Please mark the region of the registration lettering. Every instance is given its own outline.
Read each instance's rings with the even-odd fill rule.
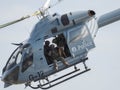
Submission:
[[[83,40],[81,44],[75,45],[77,46],[72,47],[72,52],[74,52],[74,53],[81,50],[86,49],[88,47],[93,45],[93,43],[92,42],[88,42],[84,40]]]

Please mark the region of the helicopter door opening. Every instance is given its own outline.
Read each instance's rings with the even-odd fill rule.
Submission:
[[[53,59],[52,61],[53,56],[50,55],[52,54],[50,54],[52,49],[52,45],[54,47],[56,56],[60,57],[58,56],[60,56],[64,58],[70,57],[71,56],[70,51],[67,44],[66,40],[63,34],[58,34],[60,35],[57,35],[53,37],[46,39],[44,43],[44,54],[48,64],[49,65],[53,63]]]

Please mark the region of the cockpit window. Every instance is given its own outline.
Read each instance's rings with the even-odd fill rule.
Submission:
[[[64,26],[69,25],[70,22],[68,18],[67,14],[65,14],[61,16],[61,21]]]
[[[26,71],[33,63],[33,54],[29,56],[26,55],[23,61],[22,66],[22,72]]]
[[[32,47],[30,45],[26,45],[23,49],[23,57],[22,68],[22,72],[26,71],[33,63],[33,58]]]
[[[17,64],[20,63],[22,57],[22,53],[20,52],[19,51],[16,57],[16,62]]]
[[[32,52],[31,53],[31,49],[30,44],[26,44],[22,46],[20,46],[14,50],[14,51],[11,55],[7,62],[5,68],[4,66],[3,72],[5,72],[5,71],[10,69],[14,67],[16,65],[20,63],[23,58],[24,53],[29,53],[29,58],[25,58],[28,59],[32,57],[30,56]]]
[[[21,60],[22,55],[21,55],[20,51],[19,47],[20,48],[19,46],[18,48],[14,50],[14,51],[11,55],[7,62],[6,67],[5,65],[4,71],[10,69],[20,62]]]

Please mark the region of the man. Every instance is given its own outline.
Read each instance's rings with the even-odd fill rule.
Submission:
[[[53,60],[56,71],[58,71],[58,69],[57,60],[63,61],[62,62],[63,64],[67,66],[69,66],[69,65],[65,60],[64,58],[60,56],[60,54],[57,49],[57,47],[56,49],[53,43],[52,45],[50,45],[51,50],[50,48],[49,55],[50,55],[52,60]],[[59,48],[59,47],[58,46],[58,48]]]
[[[65,48],[64,48],[66,44],[66,42],[63,34],[59,34],[61,35],[57,35],[59,36],[54,39],[53,40],[52,42],[56,44],[58,48],[59,55],[62,57],[66,58],[67,57],[65,52],[64,51]]]
[[[48,64],[49,64],[53,63],[51,61],[51,57],[49,56],[50,46],[49,47],[50,43],[49,41],[45,41],[44,50],[44,54],[46,58]]]

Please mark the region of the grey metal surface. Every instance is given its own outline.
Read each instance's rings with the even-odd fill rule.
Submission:
[[[120,8],[118,9],[117,9],[108,13],[103,15],[99,17],[97,23],[98,21],[98,27],[100,28],[109,24],[117,21],[120,20]]]

